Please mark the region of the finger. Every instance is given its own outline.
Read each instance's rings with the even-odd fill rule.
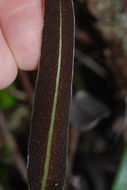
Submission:
[[[15,61],[7,45],[7,43],[6,43],[1,30],[0,28],[0,89],[6,88],[8,86],[14,81],[17,75],[17,64],[16,66]]]
[[[27,3],[24,0],[22,1],[13,0],[13,3],[9,3],[10,0],[9,0],[7,5],[6,6],[6,14],[3,12],[0,13],[1,15],[1,24],[4,35],[5,35],[12,52],[15,58],[17,64],[19,69],[26,70],[32,70],[36,68],[39,61],[40,56],[41,38],[42,29],[43,21],[42,16],[43,18],[42,11],[42,0],[28,0]],[[5,9],[0,8],[3,10]]]

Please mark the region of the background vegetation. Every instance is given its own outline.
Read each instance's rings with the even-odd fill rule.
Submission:
[[[72,104],[70,110],[70,133],[69,156],[69,164],[67,185],[66,190],[123,190],[127,189],[127,173],[126,169],[127,161],[127,97],[127,27],[127,1],[125,0],[74,0],[76,19],[76,40],[75,63]],[[29,132],[30,118],[32,106],[34,89],[35,84],[36,72],[26,72],[20,71],[15,83],[8,88],[0,92],[0,190],[23,190],[27,189],[26,180],[26,172],[27,148]]]

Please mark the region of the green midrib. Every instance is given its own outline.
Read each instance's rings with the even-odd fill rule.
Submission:
[[[59,40],[59,51],[58,62],[58,66],[56,80],[55,90],[53,102],[52,112],[51,116],[51,120],[49,130],[47,146],[46,156],[45,160],[44,169],[44,174],[42,179],[42,183],[41,190],[46,190],[47,181],[49,173],[49,168],[51,153],[52,142],[53,136],[54,127],[56,111],[58,95],[59,86],[60,76],[61,64],[61,60],[62,44],[62,19],[61,6],[61,2],[60,5],[60,22],[59,33],[60,31]]]

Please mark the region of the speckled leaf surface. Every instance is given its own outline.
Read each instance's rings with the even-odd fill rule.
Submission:
[[[41,56],[39,72],[38,74],[36,87],[35,100],[31,124],[31,128],[29,146],[28,173],[29,190],[62,190],[64,185],[66,169],[67,152],[68,130],[68,120],[70,104],[72,81],[73,64],[74,42],[74,18],[72,0],[45,0],[45,15],[43,35]]]

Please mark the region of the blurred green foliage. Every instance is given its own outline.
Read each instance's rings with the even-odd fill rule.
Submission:
[[[127,190],[127,144],[123,153],[121,161],[117,174],[115,178],[114,183],[112,187],[112,190]]]
[[[7,145],[9,144],[3,144],[3,147],[2,145],[1,150],[3,154],[3,156],[7,157],[11,155],[12,153],[12,152],[9,146]]]
[[[9,178],[8,167],[4,165],[0,167],[0,183],[4,189],[5,190],[9,190]]]
[[[12,91],[15,86],[15,84],[13,84],[6,89],[0,91],[0,111],[2,111],[7,110],[11,108],[17,103],[17,99],[12,95],[11,95],[9,91],[10,91],[11,89]]]

